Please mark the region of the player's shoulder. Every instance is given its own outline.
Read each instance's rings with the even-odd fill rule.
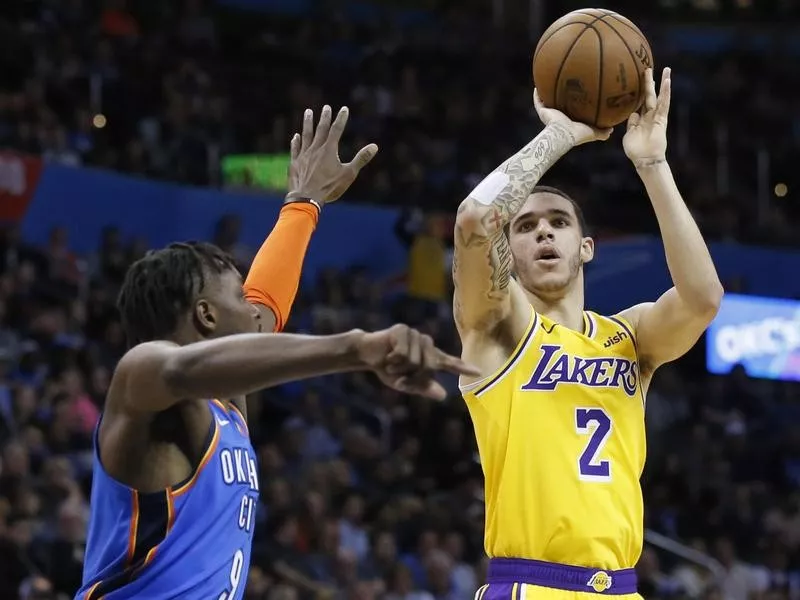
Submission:
[[[130,391],[131,386],[136,386],[136,379],[141,379],[141,375],[148,370],[148,366],[164,360],[166,353],[175,345],[170,342],[162,341],[149,341],[134,346],[128,349],[118,362],[113,372],[109,387],[106,403],[113,409],[120,399],[124,398],[126,392]]]
[[[653,306],[654,302],[646,302],[634,305],[615,314],[607,316],[606,318],[621,322],[631,329],[631,333],[635,334],[638,328],[638,325],[642,315]]]
[[[603,343],[605,349],[615,347],[616,351],[626,353],[625,347],[630,347],[631,351],[637,352],[636,325],[638,318],[638,312],[627,309],[618,313],[607,315],[600,314],[589,311],[585,311],[586,319],[587,335],[592,338]]]
[[[130,369],[142,361],[150,361],[154,359],[163,358],[169,351],[179,347],[176,343],[164,340],[155,340],[138,344],[130,348],[122,357],[118,362],[115,372],[120,372],[120,370]]]
[[[164,410],[177,403],[180,398],[175,391],[175,382],[183,378],[183,366],[179,359],[181,346],[171,341],[163,340],[155,340],[139,344],[129,349],[118,362],[111,379],[106,403],[112,408],[116,406],[142,411],[157,412]],[[131,399],[137,399],[136,403],[131,403]]]

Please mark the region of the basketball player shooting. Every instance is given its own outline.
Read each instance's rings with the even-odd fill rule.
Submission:
[[[296,293],[304,254],[323,205],[340,197],[378,150],[374,144],[361,149],[352,163],[341,164],[337,148],[349,114],[344,108],[333,121],[330,107],[325,107],[315,131],[312,112],[306,111],[302,133],[291,140],[290,190],[277,224],[256,257],[244,285],[231,259],[214,246],[194,243],[175,244],[144,257],[129,268],[118,301],[123,325],[134,346],[120,361],[113,376],[100,424],[96,432],[90,522],[80,599],[202,599],[227,600],[242,599],[248,572],[259,483],[254,450],[249,439],[245,395],[284,382],[336,372],[371,370],[390,388],[440,399],[446,392],[433,378],[438,369],[473,376],[477,371],[434,347],[432,339],[402,325],[370,334],[357,330],[325,337],[264,333],[283,328]]]
[[[598,593],[638,598],[634,569],[643,546],[643,502],[639,480],[645,461],[644,401],[654,370],[690,350],[717,312],[723,291],[705,243],[678,190],[666,159],[666,132],[671,90],[669,68],[663,71],[660,93],[657,97],[651,69],[645,72],[646,95],[643,110],[629,119],[622,146],[645,187],[657,217],[674,286],[654,302],[633,306],[612,317],[585,311],[583,266],[593,259],[594,242],[587,234],[580,206],[558,189],[536,186],[543,174],[573,146],[608,138],[611,130],[595,130],[541,104],[535,93],[535,108],[546,127],[537,137],[482,181],[460,205],[455,228],[454,315],[463,346],[462,358],[479,367],[481,375],[461,377],[462,391],[473,421],[485,478],[486,517],[485,548],[490,560],[486,584],[475,597],[479,600],[511,600],[587,598]]]

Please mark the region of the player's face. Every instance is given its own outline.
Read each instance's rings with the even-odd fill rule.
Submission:
[[[509,238],[514,264],[515,274],[524,288],[535,294],[550,295],[564,291],[578,278],[583,264],[592,260],[594,248],[592,238],[584,237],[572,203],[559,195],[546,192],[532,194],[509,226]]]
[[[222,337],[228,335],[244,333],[253,333],[260,330],[260,320],[258,308],[251,304],[245,299],[242,287],[242,279],[239,273],[231,269],[207,279],[207,285],[197,303],[196,308],[197,318],[204,327],[208,329],[206,337]]]

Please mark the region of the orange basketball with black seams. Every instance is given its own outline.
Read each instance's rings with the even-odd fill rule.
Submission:
[[[612,127],[623,122],[642,105],[645,96],[644,75],[646,69],[654,66],[651,48],[641,30],[628,19],[612,11],[601,9],[584,9],[571,12],[554,22],[543,34],[535,50],[533,60],[533,80],[544,106],[558,109],[574,120],[602,128]]]

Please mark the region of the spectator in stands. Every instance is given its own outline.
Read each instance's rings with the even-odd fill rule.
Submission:
[[[358,105],[351,124],[360,137],[385,140],[388,159],[358,183],[354,199],[425,207],[407,211],[397,230],[410,246],[409,302],[358,270],[329,272],[305,289],[292,326],[324,333],[351,327],[379,328],[395,312],[447,343],[455,343],[448,308],[447,242],[435,213],[449,213],[475,178],[534,132],[528,83],[515,75],[529,68],[530,42],[502,32],[485,33],[485,44],[466,43],[487,25],[470,18],[466,1],[442,17],[448,27],[419,22],[412,31],[388,22],[350,24],[346,18],[264,20],[232,12],[219,21],[211,8],[196,0],[158,8],[142,0],[110,0],[95,14],[91,3],[65,0],[2,16],[7,56],[26,58],[6,65],[0,100],[0,144],[68,166],[87,165],[126,170],[137,175],[203,185],[220,183],[219,158],[227,153],[282,152],[301,108],[325,95]],[[253,405],[252,422],[264,484],[248,599],[385,598],[392,600],[467,600],[484,579],[481,542],[483,510],[474,441],[458,398],[436,406],[376,388],[368,378],[357,374],[276,390]],[[113,303],[123,272],[147,247],[146,240],[125,241],[119,230],[109,226],[93,258],[74,255],[64,229],[54,229],[47,247],[31,248],[12,226],[0,231],[0,599],[70,597],[80,579],[92,435],[107,388],[109,372],[125,347]],[[729,377],[711,377],[682,362],[656,376],[648,398],[649,461],[645,477],[648,526],[715,557],[723,565],[721,582],[710,569],[647,549],[638,568],[646,598],[800,598],[800,439],[795,385],[752,382],[741,369]],[[791,201],[770,203],[774,181],[764,190],[756,180],[756,154],[794,191],[800,127],[793,90],[782,83],[797,77],[798,61],[773,58],[786,40],[781,32],[768,39],[773,48],[694,60],[659,43],[659,61],[675,64],[681,96],[672,146],[694,210],[712,237],[796,244],[799,212]],[[617,149],[610,145],[569,157],[555,181],[565,173],[601,235],[646,231],[654,221]],[[251,252],[240,244],[239,224],[234,215],[220,222],[215,240],[244,263]],[[756,219],[753,200],[760,191],[768,206]],[[468,84],[467,75],[495,82],[478,90]],[[764,136],[740,126],[746,113]],[[634,2],[631,11],[657,9]]]

